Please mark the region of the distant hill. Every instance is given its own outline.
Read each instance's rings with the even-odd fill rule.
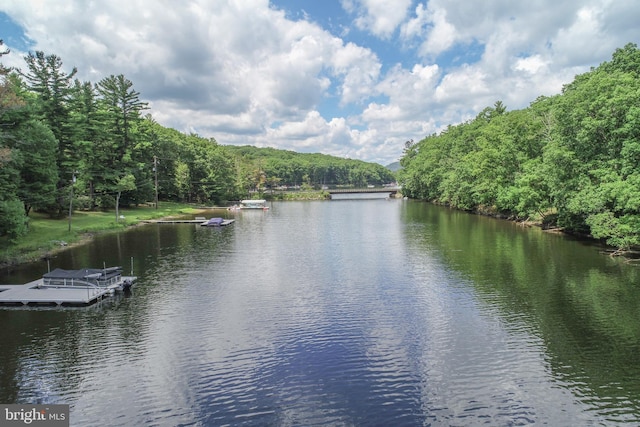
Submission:
[[[385,167],[393,172],[396,172],[401,169],[401,166],[399,161],[397,161],[385,166]]]
[[[256,170],[263,181],[268,179],[279,185],[284,185],[288,186],[306,184],[317,186],[346,185],[358,186],[375,185],[381,185],[395,181],[395,177],[392,171],[380,164],[351,159],[347,159],[319,153],[303,153],[267,147],[224,145],[227,151],[238,157],[238,163],[245,171],[247,176],[256,176]]]

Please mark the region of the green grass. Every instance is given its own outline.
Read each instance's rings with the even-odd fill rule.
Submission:
[[[68,217],[60,219],[51,219],[48,215],[37,213],[31,213],[29,220],[29,232],[15,242],[10,242],[6,237],[0,238],[0,265],[11,265],[41,258],[68,245],[80,242],[95,234],[113,231],[121,230],[145,220],[196,213],[201,210],[191,205],[168,202],[163,202],[159,204],[157,211],[153,206],[120,209],[120,215],[126,217],[116,222],[115,211],[97,211],[93,212],[85,211],[74,212],[71,219],[71,231],[69,231],[69,222]]]

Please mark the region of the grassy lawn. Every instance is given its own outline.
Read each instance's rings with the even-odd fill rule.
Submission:
[[[192,214],[202,211],[191,205],[167,202],[163,202],[159,204],[157,211],[153,206],[120,209],[120,215],[125,216],[116,223],[115,211],[98,212],[78,211],[73,213],[71,220],[71,231],[69,231],[69,222],[68,217],[60,219],[52,219],[47,215],[36,213],[30,214],[28,235],[23,236],[16,242],[10,242],[4,237],[0,239],[0,266],[19,263],[37,259],[47,255],[54,251],[86,240],[95,234],[104,232],[121,230],[145,220]]]

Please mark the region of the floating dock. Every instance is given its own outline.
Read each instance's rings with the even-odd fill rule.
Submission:
[[[201,224],[207,221],[205,221],[198,219],[194,220],[176,219],[168,219],[164,220],[147,220],[141,221],[145,223],[162,224],[167,224],[186,223]]]
[[[0,305],[7,306],[81,306],[90,305],[110,296],[123,287],[121,282],[103,287],[74,287],[70,286],[62,287],[43,287],[44,283],[43,279],[39,279],[32,282],[20,285],[0,285]],[[130,276],[123,276],[121,281],[128,281],[133,284],[137,277]]]
[[[224,226],[232,224],[236,220],[232,219],[226,219],[218,224],[214,225],[210,225],[208,220],[204,218],[198,217],[195,219],[174,219],[152,220],[147,220],[141,221],[145,223],[162,224],[174,224],[185,223],[198,224],[202,226]]]

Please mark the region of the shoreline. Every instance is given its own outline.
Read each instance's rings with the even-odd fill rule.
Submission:
[[[58,254],[70,249],[79,247],[91,243],[97,236],[126,231],[131,228],[146,225],[146,219],[137,219],[128,223],[122,228],[104,229],[84,232],[80,234],[78,239],[70,243],[61,241],[51,248],[30,251],[27,253],[16,256],[14,259],[6,261],[0,261],[0,272],[9,272],[13,269],[22,265],[49,259],[53,258]],[[179,213],[163,216],[156,219],[171,219],[191,215],[197,215],[203,212],[213,210],[222,209],[226,210],[226,208],[220,207],[201,207],[193,208],[193,212],[187,213]]]
[[[544,221],[527,219],[523,220],[497,213],[484,209],[476,209],[468,212],[475,215],[479,215],[510,222],[522,227],[533,228],[538,228],[544,233],[559,235],[566,239],[577,239],[588,244],[600,249],[600,251],[603,255],[607,255],[611,257],[622,257],[627,263],[640,262],[640,250],[635,248],[627,249],[622,249],[608,245],[602,241],[591,236],[592,235],[569,232],[560,227],[551,227],[544,223]]]
[[[43,250],[30,252],[30,255],[19,256],[13,260],[0,262],[0,272],[7,272],[18,266],[52,258],[58,254],[70,249],[79,247],[90,243],[98,236],[110,233],[125,231],[130,228],[146,225],[147,219],[138,219],[120,228],[88,231],[81,234],[78,240],[68,244],[64,242],[54,247]],[[632,250],[622,251],[607,245],[589,236],[577,235],[567,232],[560,228],[546,228],[542,221],[524,220],[519,220],[495,213],[484,209],[466,212],[473,214],[490,217],[495,219],[508,221],[522,227],[539,228],[545,233],[556,234],[568,238],[577,238],[592,245],[600,248],[602,253],[614,257],[621,256],[628,262],[640,262],[640,252]],[[224,210],[228,208],[215,206],[209,207],[199,206],[189,213],[179,213],[163,216],[155,219],[162,220],[167,220],[192,215],[196,215],[214,210]],[[441,206],[447,206],[432,202],[426,201]]]

